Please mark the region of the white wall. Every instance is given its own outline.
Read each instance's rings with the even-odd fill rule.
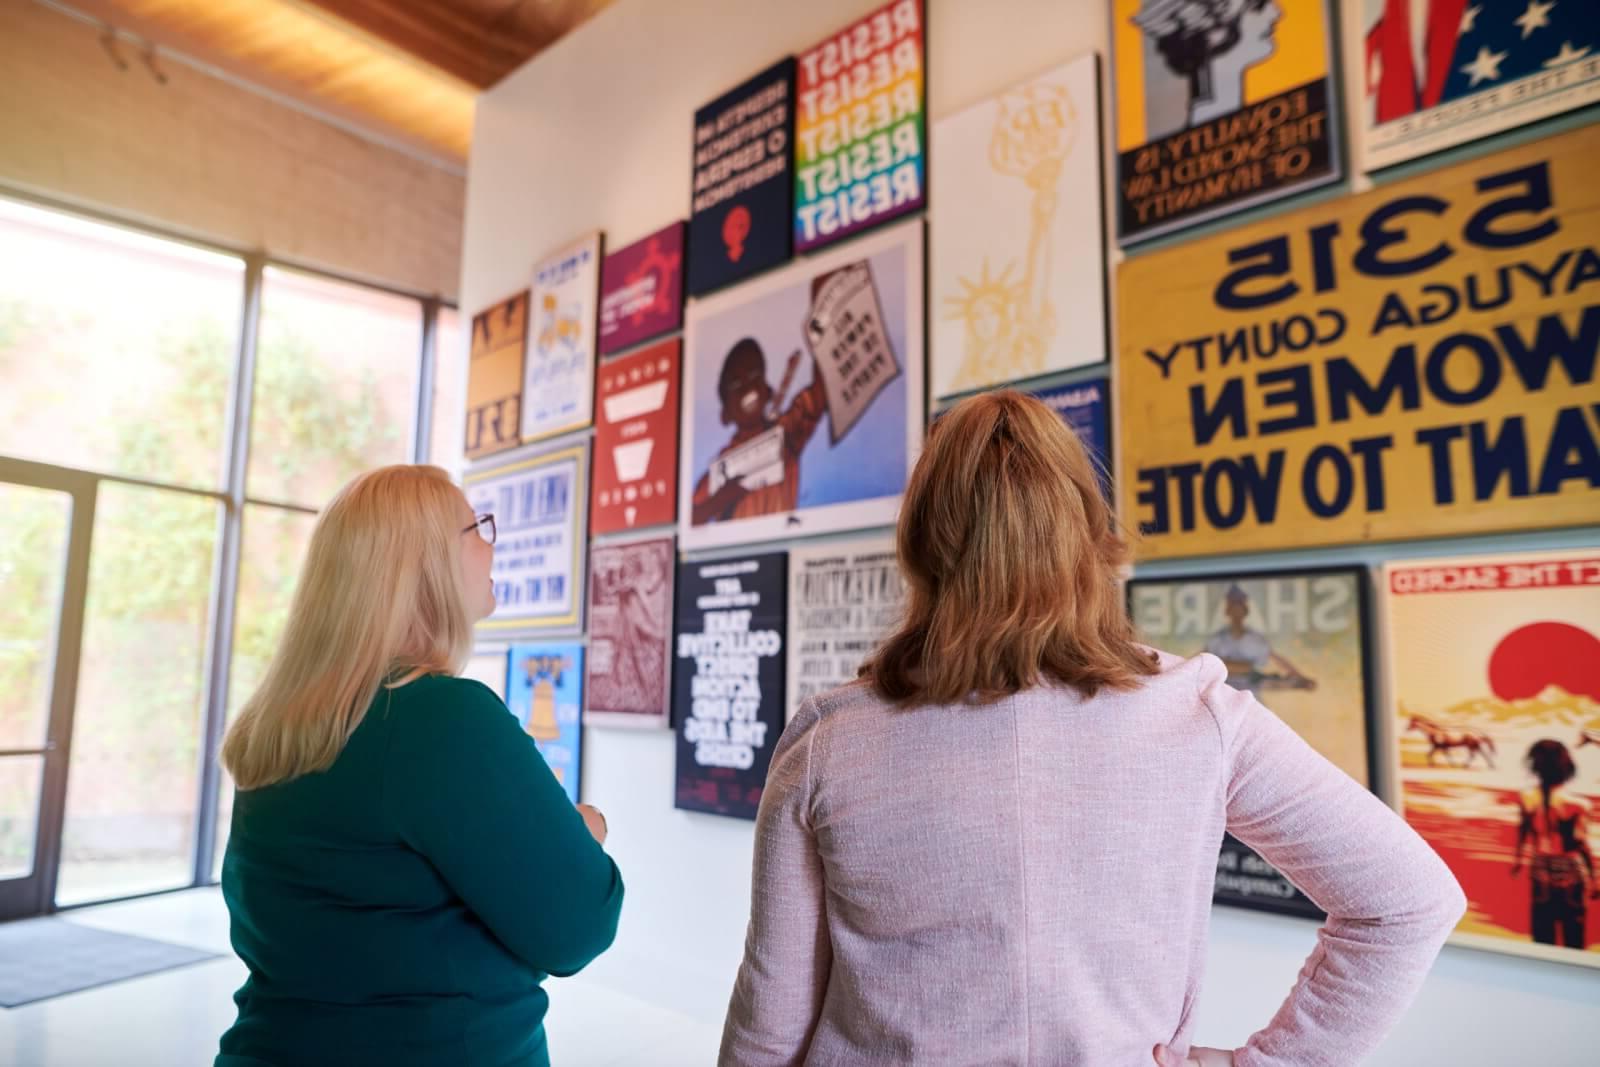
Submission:
[[[461,306],[467,314],[527,284],[534,257],[587,229],[601,227],[616,248],[688,213],[692,111],[784,54],[794,53],[875,5],[870,0],[622,0],[480,98],[469,174]],[[747,915],[752,825],[673,810],[673,735],[589,729],[584,757],[585,796],[606,811],[612,830],[610,846],[628,881],[628,898],[618,944],[588,972],[588,978],[706,1020],[720,1020],[740,954]],[[1529,1062],[1529,1049],[1540,1048],[1546,1065],[1592,1063],[1594,1006],[1600,1003],[1600,973],[1448,949],[1417,1007],[1373,1063],[1491,1065]],[[929,0],[929,118],[936,120],[999,88],[1088,50],[1107,55],[1109,0]],[[1220,909],[1217,914],[1198,1032],[1202,1043],[1237,1044],[1272,1015],[1313,943],[1313,925]]]

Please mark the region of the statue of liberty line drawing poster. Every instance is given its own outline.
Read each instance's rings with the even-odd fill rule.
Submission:
[[[1600,550],[1599,546],[1550,552],[1392,563],[1384,567],[1390,678],[1388,705],[1395,801],[1406,819],[1444,859],[1464,887],[1470,905],[1455,938],[1471,946],[1600,968],[1600,881],[1596,866],[1600,840]]]
[[[1014,86],[934,124],[931,181],[931,372],[934,395],[941,398],[1106,360],[1106,297],[1099,125],[1098,60],[1092,53]]]
[[[1332,19],[1328,0],[1112,0],[1118,232],[1122,244],[1140,241],[1338,180],[1342,174],[1332,63]]]

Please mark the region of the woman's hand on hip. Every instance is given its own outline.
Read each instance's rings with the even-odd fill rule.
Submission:
[[[1235,1062],[1234,1053],[1228,1050],[1191,1046],[1187,1058],[1181,1058],[1165,1045],[1158,1045],[1153,1050],[1155,1063],[1160,1067],[1233,1067]]]

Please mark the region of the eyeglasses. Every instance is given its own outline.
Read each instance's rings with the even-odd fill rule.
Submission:
[[[496,543],[497,534],[494,514],[487,514],[478,515],[474,523],[459,531],[463,534],[476,531],[487,544],[492,545]]]

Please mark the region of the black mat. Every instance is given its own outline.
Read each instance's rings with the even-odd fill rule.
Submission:
[[[96,929],[55,918],[43,918],[0,924],[0,1006],[9,1008],[215,958],[218,954],[159,941]]]

